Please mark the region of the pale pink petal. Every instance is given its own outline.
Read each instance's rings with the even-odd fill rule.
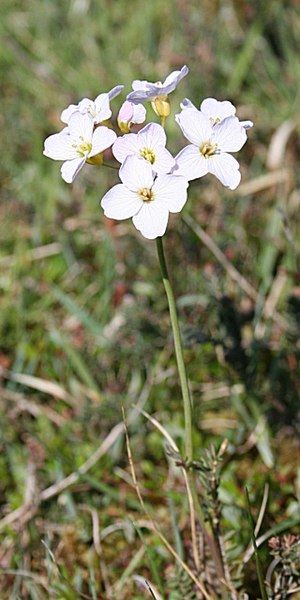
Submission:
[[[66,160],[73,159],[78,157],[76,150],[72,145],[72,141],[68,132],[68,128],[65,128],[64,130],[58,133],[52,135],[47,138],[44,143],[44,150],[43,154],[48,157],[54,160]]]
[[[152,190],[158,201],[163,203],[171,213],[176,213],[181,211],[187,199],[187,193],[188,183],[187,179],[181,176],[167,175],[159,175],[155,181]]]
[[[173,170],[173,175],[181,175],[190,181],[196,179],[205,175],[208,173],[208,166],[207,161],[200,152],[199,148],[193,145],[189,145],[182,149],[179,153],[175,158],[176,162],[176,166]]]
[[[93,134],[92,143],[92,149],[88,156],[92,157],[108,148],[113,144],[117,137],[115,132],[107,127],[103,126],[98,126],[95,130]]]
[[[224,186],[229,188],[233,190],[238,186],[240,182],[241,176],[239,169],[239,163],[230,154],[224,153],[220,153],[222,154],[212,156],[207,159],[208,167],[209,172],[216,176],[221,182]]]
[[[155,161],[152,165],[153,170],[157,173],[170,173],[175,165],[175,159],[165,147],[161,146],[154,150],[155,157]]]
[[[155,200],[148,203],[143,203],[143,205],[139,212],[133,217],[133,223],[137,229],[141,232],[144,237],[148,239],[154,239],[160,236],[164,235],[167,227],[169,212],[166,206]]]
[[[118,121],[128,123],[130,123],[134,113],[134,109],[135,105],[131,102],[125,100],[120,109],[118,115]]]
[[[66,161],[62,166],[61,169],[61,174],[64,181],[68,183],[72,183],[78,173],[82,168],[86,161],[86,159],[81,157],[75,159]]]
[[[164,130],[162,126],[158,124],[154,123],[150,123],[137,133],[138,143],[140,148],[146,147],[155,150],[155,147],[160,145],[165,146],[166,144],[166,135]]]
[[[195,145],[200,146],[204,142],[209,141],[211,137],[213,132],[213,128],[211,123],[207,117],[194,108],[187,108],[182,110],[182,112],[174,116],[181,129],[186,138]]]
[[[80,141],[89,142],[92,140],[92,136],[94,127],[93,121],[88,114],[82,114],[79,112],[75,112],[70,118],[68,125],[70,134],[72,140],[80,142]]]
[[[137,158],[136,156],[128,156],[121,167],[119,172],[119,176],[121,180],[131,191],[135,192],[141,189],[146,188],[150,189],[153,184],[153,174],[151,164],[147,161],[141,158]]]
[[[130,191],[124,184],[117,184],[107,192],[101,201],[101,205],[104,210],[104,213],[107,217],[119,220],[126,219],[133,216],[141,209],[143,202],[137,193]]]
[[[219,101],[213,98],[206,98],[201,104],[200,109],[202,113],[209,118],[214,120],[218,119],[221,120],[225,118],[230,116],[235,115],[236,109],[232,103],[228,101]]]
[[[125,136],[118,137],[113,146],[112,151],[116,159],[121,163],[123,163],[127,156],[133,155],[137,155],[139,152],[139,145],[138,141],[137,134],[133,133],[129,133],[124,135]]]
[[[226,118],[213,127],[214,134],[212,139],[214,143],[217,143],[218,149],[224,152],[235,152],[241,149],[245,143],[247,139],[246,131],[241,125],[237,117],[230,116]]]

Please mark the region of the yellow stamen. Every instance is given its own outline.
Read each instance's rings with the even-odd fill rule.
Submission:
[[[141,149],[139,153],[142,158],[144,158],[152,164],[154,164],[156,158],[154,153],[152,149],[145,147]]]
[[[217,148],[217,144],[213,144],[209,141],[205,141],[200,147],[200,153],[205,157],[203,158],[207,158],[214,155],[216,152]]]
[[[153,199],[154,201],[154,195],[151,189],[149,188],[142,188],[138,190],[138,193],[142,200],[147,203],[152,201]]]

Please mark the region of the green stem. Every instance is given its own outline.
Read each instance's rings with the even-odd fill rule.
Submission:
[[[162,277],[168,301],[171,322],[173,333],[176,358],[181,386],[184,409],[185,429],[185,457],[189,463],[193,460],[192,424],[192,406],[183,356],[182,344],[176,307],[175,299],[169,278],[167,266],[165,259],[162,238],[159,236],[156,240],[157,244],[157,249]]]
[[[175,352],[180,380],[184,409],[185,431],[185,456],[189,464],[193,459],[192,423],[192,404],[188,384],[183,354],[182,344],[177,313],[175,299],[169,277],[164,253],[162,237],[156,238],[158,256],[159,260],[162,277],[168,301],[170,317],[172,326],[174,340]],[[226,584],[224,583],[225,577],[224,569],[221,552],[217,542],[214,538],[211,529],[205,522],[203,512],[197,494],[193,472],[188,469],[187,475],[193,499],[194,506],[200,523],[207,541],[210,548],[212,557],[215,563],[217,573],[220,579],[221,595],[222,599],[224,600],[228,597]]]

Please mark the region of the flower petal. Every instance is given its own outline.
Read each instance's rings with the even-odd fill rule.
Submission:
[[[88,114],[82,114],[79,112],[75,112],[70,118],[68,125],[70,134],[72,140],[88,142],[92,141],[92,137],[94,126],[93,122],[91,118]]]
[[[174,158],[168,150],[165,147],[161,146],[156,148],[154,152],[155,156],[155,160],[152,166],[153,170],[157,173],[170,173],[176,163]]]
[[[173,170],[173,175],[181,175],[190,181],[196,179],[205,175],[208,173],[208,165],[207,160],[201,155],[200,151],[197,147],[193,145],[189,145],[182,149],[179,153],[175,158],[176,162],[176,166]]]
[[[123,89],[124,87],[124,85],[118,85],[114,87],[108,92],[109,99],[111,100],[118,96]]]
[[[219,101],[213,98],[206,98],[201,104],[200,109],[203,114],[214,121],[217,119],[222,120],[227,117],[235,115],[236,109],[232,103],[228,101]]]
[[[188,183],[187,179],[181,176],[168,175],[164,174],[157,177],[154,183],[152,190],[158,201],[164,204],[170,212],[175,213],[180,212],[185,204],[187,199],[187,193]]]
[[[239,169],[239,164],[234,157],[229,154],[225,153],[220,153],[222,154],[212,156],[207,159],[209,172],[216,176],[221,182],[224,186],[230,188],[228,189],[234,190],[239,184],[241,179],[241,175]]]
[[[92,157],[108,148],[113,144],[117,137],[115,132],[109,128],[105,126],[100,126],[95,129],[93,134],[92,143],[92,149],[88,156]]]
[[[136,157],[131,155],[127,157],[121,167],[119,172],[119,176],[121,180],[131,191],[135,192],[140,189],[147,188],[151,188],[153,184],[153,174],[151,164],[147,161],[141,158]]]
[[[198,110],[195,106],[188,98],[184,98],[180,104],[181,109],[192,108]]]
[[[214,134],[212,140],[218,145],[218,149],[224,152],[235,152],[241,149],[245,143],[247,139],[246,132],[244,128],[240,123],[237,117],[230,116],[226,118],[216,125],[214,126],[213,130]]]
[[[78,111],[78,105],[72,104],[70,104],[67,108],[63,110],[60,117],[62,122],[67,123],[68,123],[69,120],[71,116],[74,112]]]
[[[158,201],[153,200],[152,202],[144,203],[143,204],[140,210],[132,219],[134,225],[142,234],[146,239],[154,239],[160,236],[164,235],[167,227],[169,212],[166,206],[165,206]]]
[[[194,144],[199,146],[204,142],[210,140],[213,132],[213,128],[211,123],[208,118],[195,108],[187,108],[182,110],[182,112],[174,116],[181,129],[186,138]]]
[[[123,163],[127,156],[139,154],[139,146],[138,141],[137,134],[133,133],[129,133],[117,138],[113,146],[112,150],[113,154],[117,160],[121,163]]]
[[[48,157],[55,160],[68,160],[73,159],[78,157],[77,151],[72,145],[72,141],[68,132],[68,128],[63,128],[65,129],[60,132],[52,135],[47,138],[44,143],[44,150],[43,154]]]
[[[163,94],[168,94],[174,90],[183,77],[187,75],[189,71],[189,69],[185,64],[181,69],[180,71],[174,71],[168,75],[163,84],[162,85],[163,90]]]
[[[106,93],[100,93],[96,98],[94,102],[94,109],[95,115],[92,114],[94,121],[94,123],[100,123],[100,122],[110,118],[112,114],[112,112],[110,108],[110,99],[108,94]]]
[[[166,146],[166,135],[164,130],[162,126],[156,123],[149,123],[142,129],[138,132],[137,136],[139,148],[143,147],[150,148],[154,150],[156,146]]]
[[[120,220],[126,219],[133,216],[141,209],[143,202],[139,196],[134,192],[130,191],[124,184],[117,184],[107,192],[101,201],[101,205],[104,210],[105,216],[115,219]]]
[[[81,158],[76,158],[72,160],[65,161],[61,168],[61,174],[64,181],[68,183],[72,183],[78,173],[82,168],[87,160],[85,158],[79,157]]]

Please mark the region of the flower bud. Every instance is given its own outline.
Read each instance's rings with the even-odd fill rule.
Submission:
[[[158,116],[162,118],[165,118],[169,116],[171,111],[171,106],[170,101],[168,96],[157,96],[156,98],[151,101],[151,104],[153,109]]]

